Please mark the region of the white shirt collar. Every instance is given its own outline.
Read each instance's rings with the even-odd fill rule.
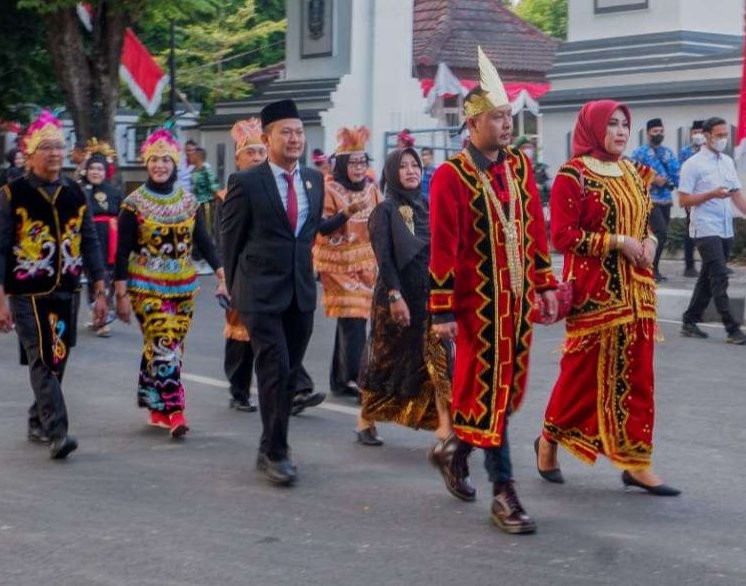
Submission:
[[[288,173],[294,176],[299,170],[299,165],[297,161],[292,171],[288,171],[272,162],[268,161],[269,165],[273,172],[276,177],[283,176]]]

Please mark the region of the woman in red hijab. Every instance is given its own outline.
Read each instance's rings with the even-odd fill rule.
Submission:
[[[539,475],[551,482],[565,482],[557,462],[557,443],[588,464],[593,464],[600,453],[622,470],[623,485],[640,487],[657,496],[675,496],[681,492],[665,484],[651,469],[652,442],[654,421],[654,382],[653,363],[656,309],[655,285],[651,267],[657,243],[647,227],[651,205],[647,187],[654,177],[652,170],[622,157],[630,136],[631,115],[627,106],[608,100],[587,103],[580,111],[573,134],[573,157],[560,168],[551,191],[551,234],[554,247],[564,254],[564,280],[573,282],[573,305],[566,321],[566,340],[560,366],[560,373],[547,406],[543,431],[535,443]]]

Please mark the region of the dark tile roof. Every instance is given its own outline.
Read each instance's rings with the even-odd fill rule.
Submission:
[[[555,53],[561,41],[552,38],[521,19],[497,0],[415,0],[414,6],[413,49],[415,66],[432,66],[444,61],[451,68],[476,68],[477,45],[481,45],[484,51],[500,71],[531,71],[543,75],[551,68]]]

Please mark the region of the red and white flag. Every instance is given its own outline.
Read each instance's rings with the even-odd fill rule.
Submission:
[[[120,79],[124,81],[132,94],[150,116],[154,115],[160,106],[162,97],[162,93],[169,81],[169,77],[161,68],[130,27],[125,30],[119,73]],[[92,31],[92,8],[89,4],[79,3],[76,8],[79,17],[84,27],[87,31]]]
[[[740,171],[746,170],[746,36],[744,37],[742,75],[740,90],[738,114],[738,123],[734,145],[734,158]],[[746,35],[746,9],[744,15],[744,32]]]

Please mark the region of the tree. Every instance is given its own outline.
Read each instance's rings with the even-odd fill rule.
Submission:
[[[177,86],[188,93],[208,110],[220,99],[237,99],[245,97],[251,87],[243,80],[248,74],[265,65],[274,64],[263,62],[262,54],[267,46],[284,47],[284,34],[286,23],[285,19],[259,21],[257,17],[256,4],[253,0],[241,0],[233,11],[221,10],[218,18],[206,23],[187,24],[182,30],[183,40],[175,51],[179,66]]]
[[[148,0],[95,0],[91,2],[93,31],[89,34],[83,29],[76,11],[77,0],[19,0],[18,7],[32,9],[41,15],[46,29],[46,38],[50,59],[79,140],[86,140],[93,136],[110,141],[114,138],[115,118],[119,96],[119,67],[125,30],[140,18],[156,15],[169,15],[173,18],[186,15],[191,17],[212,13],[220,3],[219,0],[160,0],[156,3]]]
[[[27,121],[33,112],[33,108],[38,104],[53,104],[59,102],[59,96],[49,56],[43,44],[44,26],[36,14],[28,10],[19,10],[13,2],[0,2],[0,71],[0,119]]]
[[[553,37],[560,39],[566,39],[567,33],[568,5],[566,0],[520,0],[520,3],[513,7],[514,12],[523,19]]]

